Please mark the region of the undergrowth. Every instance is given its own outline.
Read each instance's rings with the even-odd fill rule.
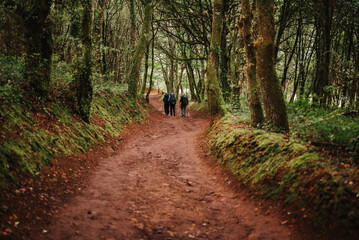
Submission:
[[[231,115],[227,115],[211,127],[208,133],[211,149],[223,166],[239,177],[240,180],[254,192],[267,198],[278,199],[301,210],[302,217],[309,217],[318,226],[326,226],[335,224],[354,229],[359,227],[359,171],[355,164],[354,158],[342,158],[335,161],[316,152],[308,143],[282,134],[243,127],[243,123]]]
[[[328,143],[334,145],[347,151],[352,155],[359,158],[359,113],[346,109],[339,109],[333,110],[320,108],[312,105],[303,100],[288,104],[288,115],[291,127],[291,131],[296,134],[311,141],[315,141]]]
[[[104,141],[108,138],[118,136],[125,126],[130,123],[136,121],[143,120],[148,110],[147,105],[143,102],[134,102],[124,93],[116,93],[97,89],[92,102],[90,124],[85,123],[76,115],[70,109],[69,105],[60,98],[52,102],[42,106],[35,111],[28,105],[18,102],[10,101],[6,98],[2,98],[3,104],[0,105],[0,128],[1,132],[0,139],[0,187],[5,187],[10,182],[16,182],[16,177],[18,173],[22,173],[39,174],[42,166],[50,164],[52,158],[63,155],[69,155],[84,152],[90,147]]]
[[[193,101],[189,102],[189,104],[187,108],[189,109],[187,110],[198,111],[208,111],[208,103],[206,102],[199,103],[197,102],[191,102]]]
[[[348,109],[337,109],[333,110],[329,108],[325,109],[311,102],[307,98],[302,98],[292,103],[287,103],[288,119],[290,126],[290,132],[297,137],[308,142],[314,142],[346,151],[352,156],[359,160],[359,112]],[[234,115],[242,122],[250,122],[250,112],[248,108],[248,103],[241,102],[241,108],[233,108],[231,104],[227,106]]]

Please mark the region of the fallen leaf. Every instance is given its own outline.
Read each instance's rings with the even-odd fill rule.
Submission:
[[[254,238],[254,234],[250,234],[249,236],[248,234],[248,240],[252,240]]]

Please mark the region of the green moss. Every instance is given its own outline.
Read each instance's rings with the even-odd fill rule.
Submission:
[[[4,116],[6,124],[0,126],[1,132],[5,134],[5,138],[0,140],[4,142],[0,147],[0,179],[2,187],[6,185],[9,181],[15,180],[10,172],[15,171],[35,173],[43,167],[41,166],[50,164],[53,157],[64,155],[74,154],[86,151],[89,147],[105,141],[105,136],[118,136],[126,124],[145,119],[146,113],[148,112],[147,105],[141,102],[130,101],[126,96],[103,94],[101,96],[97,96],[93,99],[92,106],[91,124],[87,124],[74,115],[68,107],[57,101],[42,111],[34,113],[27,110],[25,106],[13,104],[11,106],[1,105],[0,111],[0,115]]]
[[[208,110],[208,103],[204,102],[200,103],[197,102],[193,102],[191,101],[188,106],[187,109],[190,111],[202,111],[207,112]]]
[[[296,168],[305,166],[314,161],[319,161],[321,158],[315,153],[310,153],[306,152],[299,156],[294,158],[290,161],[288,162],[288,166],[291,168]]]
[[[239,128],[237,119],[227,115],[211,126],[208,132],[211,151],[223,166],[237,176],[247,186],[254,192],[268,198],[276,199],[292,205],[298,208],[305,208],[313,221],[320,224],[334,222],[352,227],[359,227],[359,201],[358,194],[354,188],[348,184],[349,180],[341,176],[333,176],[343,169],[329,159],[324,159],[308,145],[287,137],[281,134],[258,130]],[[354,176],[349,177],[355,182]]]

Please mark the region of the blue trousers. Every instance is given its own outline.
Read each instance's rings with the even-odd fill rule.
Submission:
[[[186,117],[186,106],[181,106],[181,112],[183,117]]]
[[[173,116],[175,116],[175,104],[170,104],[170,113],[171,117],[173,112]]]
[[[169,103],[164,103],[164,110],[166,115],[170,114],[169,113]]]

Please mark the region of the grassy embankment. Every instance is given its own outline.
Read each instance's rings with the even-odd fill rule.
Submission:
[[[331,156],[317,151],[308,143],[282,134],[253,129],[245,125],[231,115],[227,115],[211,127],[208,132],[209,144],[218,161],[240,179],[243,184],[256,194],[273,199],[278,199],[302,211],[301,218],[309,217],[318,226],[327,226],[332,225],[345,227],[352,230],[359,226],[359,171],[355,164],[355,159],[348,157],[334,160]]]
[[[328,226],[343,228],[351,231],[359,228],[359,186],[358,147],[356,143],[358,136],[358,125],[352,117],[336,113],[325,118],[319,117],[320,113],[309,112],[305,114],[293,106],[289,106],[289,116],[292,134],[288,135],[255,129],[249,126],[249,112],[242,112],[236,116],[229,114],[213,125],[208,131],[209,144],[213,153],[221,165],[238,177],[242,184],[248,187],[250,191],[257,195],[280,201],[298,210],[298,218],[309,218],[318,227]],[[203,104],[195,103],[189,106],[190,110],[204,109]],[[324,143],[322,147],[314,146],[311,141],[318,143]]]
[[[15,102],[11,102],[4,100],[4,104],[0,104],[0,130],[1,134],[0,139],[0,188],[6,187],[9,183],[18,181],[16,177],[19,173],[40,174],[42,166],[51,164],[51,159],[60,156],[86,152],[88,148],[105,141],[109,138],[118,136],[125,126],[132,122],[145,119],[146,113],[148,110],[147,105],[143,102],[135,103],[124,93],[118,94],[103,92],[94,96],[90,124],[84,122],[70,110],[69,106],[58,101],[31,110],[26,105]]]

